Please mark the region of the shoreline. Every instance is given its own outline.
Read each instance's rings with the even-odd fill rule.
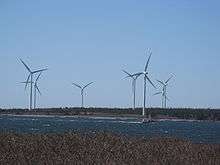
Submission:
[[[90,107],[86,108],[72,107],[55,108],[57,107],[53,108],[42,108],[36,109],[31,111],[27,109],[16,109],[18,108],[10,109],[1,109],[0,107],[0,115],[21,115],[25,116],[26,115],[31,116],[29,115],[43,116],[52,117],[50,116],[56,117],[60,116],[67,117],[93,117],[97,118],[100,117],[104,117],[120,119],[127,119],[125,118],[132,119],[144,119],[145,122],[149,121],[147,118],[148,114],[151,114],[153,120],[156,121],[191,121],[214,121],[212,122],[220,121],[220,109],[207,109],[173,108],[169,108],[165,109],[161,108],[154,107],[156,108],[147,108],[146,110],[146,114],[145,119],[143,118],[142,113],[142,108],[135,108],[137,109],[133,110],[130,108],[108,108]]]
[[[70,116],[72,115],[53,114],[49,115],[43,114],[0,114],[0,118],[2,116],[21,117],[29,117],[46,118],[52,118],[56,117],[61,118],[81,118],[90,119],[94,119],[115,120],[138,120],[142,121],[144,118],[141,116],[123,116],[105,115],[74,115]],[[189,119],[173,118],[152,118],[152,122],[163,122],[167,121],[176,122],[220,122],[220,121],[206,120]],[[147,119],[146,117],[145,119]]]

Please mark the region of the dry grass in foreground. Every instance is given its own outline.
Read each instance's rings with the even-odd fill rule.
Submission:
[[[24,134],[0,133],[0,164],[20,164],[24,165],[29,164],[100,164],[117,164],[121,165],[126,164],[153,164],[157,165],[176,164],[180,165],[195,164],[205,164],[203,165],[213,164],[220,165],[220,144],[215,145],[213,144],[194,144],[187,141],[170,138],[147,139],[137,138],[131,138],[107,133],[87,134],[70,133],[62,134],[44,134],[40,135]]]

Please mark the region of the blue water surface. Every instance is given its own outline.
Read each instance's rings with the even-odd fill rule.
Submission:
[[[59,116],[55,117],[43,116],[12,116],[2,115],[0,118],[0,130],[5,132],[28,133],[61,133],[73,131],[83,132],[98,132],[102,131],[109,132],[131,136],[152,137],[159,137],[163,136],[170,137],[175,137],[189,140],[193,142],[200,143],[216,143],[220,144],[220,122],[204,121],[164,121],[149,123],[141,123],[141,121],[137,119],[120,118],[96,117],[65,117]]]

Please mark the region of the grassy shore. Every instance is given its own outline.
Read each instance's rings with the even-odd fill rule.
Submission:
[[[50,108],[38,109],[30,111],[26,109],[0,109],[0,114],[24,115],[52,115],[73,116],[80,115],[99,116],[123,117],[133,117],[138,118],[142,117],[142,109],[138,108],[134,110],[130,109],[108,108],[70,108],[67,107],[63,108]],[[146,118],[148,115],[148,113],[150,113],[153,119],[178,119],[197,120],[203,120],[220,121],[220,110],[218,109],[194,109],[178,108],[170,109],[152,108],[148,108],[150,109],[146,109]]]
[[[154,139],[134,138],[110,134],[108,133],[81,134],[77,133],[55,134],[24,134],[2,133],[0,135],[0,164],[20,164],[24,165],[29,164],[120,164],[118,165],[127,164],[153,164],[157,165],[176,164],[183,165],[189,164],[220,165],[220,144],[194,144],[188,141],[171,138],[158,138]]]

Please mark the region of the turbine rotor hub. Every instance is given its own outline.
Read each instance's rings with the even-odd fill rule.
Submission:
[[[144,71],[143,74],[146,75],[149,73]]]

